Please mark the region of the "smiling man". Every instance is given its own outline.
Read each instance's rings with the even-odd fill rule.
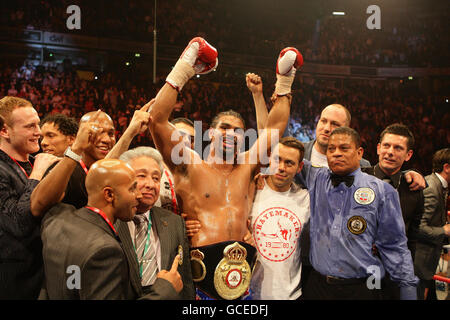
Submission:
[[[33,215],[40,216],[53,205],[61,201],[79,208],[85,206],[87,202],[87,193],[85,185],[85,179],[91,165],[98,160],[104,159],[115,144],[115,131],[112,119],[104,112],[99,110],[85,114],[81,119],[80,124],[80,128],[72,147],[68,147],[64,154],[64,158],[47,172],[46,176],[42,180],[33,192],[31,199],[31,207]]]
[[[39,151],[39,139],[41,132],[39,126],[40,117],[29,101],[20,98],[7,96],[0,100],[0,117],[3,122],[0,127],[0,299],[35,299],[38,295],[42,280],[42,245],[39,235],[39,220],[34,218],[31,213],[30,202],[30,195],[47,169],[57,158],[49,154],[38,154],[35,158],[30,155]]]
[[[243,241],[248,232],[247,226],[249,189],[254,177],[260,167],[261,159],[260,155],[277,144],[272,137],[272,133],[284,132],[289,117],[291,88],[297,68],[304,64],[301,55],[295,48],[286,48],[280,53],[277,63],[277,79],[274,96],[274,103],[266,122],[266,129],[248,152],[241,152],[240,145],[244,136],[245,124],[241,116],[233,111],[220,112],[214,119],[209,130],[211,142],[210,147],[201,157],[193,150],[185,145],[182,135],[168,122],[179,92],[194,74],[203,74],[213,71],[218,65],[217,50],[199,36],[190,42],[166,79],[166,83],[159,92],[151,111],[152,120],[150,128],[155,144],[174,177],[177,196],[181,199],[182,210],[189,220],[198,220],[202,227],[191,239],[191,255],[193,263],[193,276],[199,296],[206,299],[236,299],[242,297],[248,288],[250,280],[250,266],[224,276],[223,274],[229,260],[238,259],[243,267],[252,264],[256,249]],[[218,267],[222,260],[224,268]]]
[[[43,152],[52,154],[62,158],[66,149],[72,145],[77,134],[78,128],[78,124],[74,118],[68,117],[62,114],[52,114],[45,117],[41,122],[41,136],[42,134],[41,147]]]

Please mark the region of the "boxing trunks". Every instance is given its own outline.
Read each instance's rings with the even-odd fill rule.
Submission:
[[[197,299],[204,300],[213,299],[218,300],[222,299],[229,300],[233,300],[245,298],[249,293],[249,288],[252,271],[256,258],[256,249],[252,246],[246,243],[238,241],[227,241],[190,249],[190,258],[193,278],[197,293]]]

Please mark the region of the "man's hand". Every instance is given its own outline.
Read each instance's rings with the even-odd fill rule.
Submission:
[[[259,94],[263,92],[263,87],[261,77],[253,73],[247,73],[246,76],[246,83],[248,88],[251,92],[253,94]]]
[[[260,173],[259,173],[255,176],[254,180],[255,184],[256,182],[257,190],[263,190],[265,185],[265,177],[267,176]]]
[[[190,237],[194,236],[197,232],[198,233],[201,227],[200,221],[196,220],[188,220],[187,218],[187,214],[183,213],[181,215],[184,220],[185,220],[186,232],[187,236]]]
[[[37,155],[36,155],[34,164],[32,172],[29,177],[30,179],[41,180],[43,176],[49,167],[55,162],[61,159],[51,154],[45,153],[41,153]]]
[[[408,184],[411,191],[417,191],[422,190],[426,188],[426,183],[424,178],[420,173],[413,171],[408,171],[405,175],[405,179]]]
[[[103,128],[99,127],[97,121],[100,115],[101,111],[102,110],[98,110],[90,119],[89,121],[83,122],[81,123],[75,140],[71,148],[73,152],[81,156],[84,151],[91,145],[95,142],[98,136],[103,132]]]
[[[139,134],[143,134],[144,133],[148,130],[150,123],[151,119],[149,111],[152,106],[155,102],[155,98],[151,100],[141,108],[140,109],[135,111],[132,119],[127,129],[131,133],[133,137]]]
[[[450,237],[450,224],[447,224],[443,226],[445,234],[447,237]]]
[[[251,221],[249,218],[247,221],[247,232],[243,239],[244,242],[253,246],[254,247],[256,247],[256,243],[254,238],[250,231]]]
[[[180,275],[178,271],[177,270],[179,263],[180,257],[181,256],[177,255],[174,260],[171,268],[170,271],[164,270],[160,271],[157,275],[157,278],[161,278],[166,280],[170,282],[178,294],[183,288],[183,283]]]

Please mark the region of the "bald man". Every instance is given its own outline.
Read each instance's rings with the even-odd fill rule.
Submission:
[[[37,186],[31,196],[31,211],[34,216],[40,216],[46,212],[51,206],[61,201],[74,206],[78,209],[86,205],[87,201],[87,192],[85,186],[85,179],[91,165],[98,160],[104,159],[115,144],[115,131],[113,122],[109,115],[99,110],[85,114],[81,119],[79,129],[75,140],[71,147],[68,147],[64,154],[64,158],[57,164],[49,169],[50,170]]]
[[[135,216],[141,195],[137,187],[136,175],[133,169],[123,161],[114,159],[106,159],[99,161],[92,165],[86,179],[86,187],[88,194],[87,206],[77,210],[73,206],[61,203],[53,207],[45,216],[42,222],[41,235],[43,243],[43,251],[45,278],[44,287],[41,293],[41,298],[55,299],[85,300],[122,299],[135,299],[139,296],[133,289],[130,280],[127,260],[114,226],[115,220],[130,221]],[[179,261],[179,255],[174,260],[170,271],[163,270],[159,273],[154,286],[163,286],[172,285],[174,297],[165,296],[164,299],[175,298],[182,288],[181,278],[176,269]],[[162,298],[154,291],[140,298],[149,299],[155,299]]]
[[[333,130],[339,127],[346,126],[350,127],[351,119],[351,115],[347,108],[339,104],[331,104],[323,109],[316,127],[316,139],[304,144],[305,148],[305,159],[310,160],[313,165],[319,166],[328,167],[326,152],[328,145],[329,136]],[[360,162],[361,167],[370,167],[370,162],[364,159],[363,158]]]

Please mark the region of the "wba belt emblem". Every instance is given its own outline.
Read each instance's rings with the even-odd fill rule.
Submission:
[[[247,260],[246,262],[247,253],[246,249],[237,242],[236,242],[224,248],[224,257],[217,266],[214,275],[214,285],[217,292],[223,299],[230,300],[236,299],[244,294],[249,286],[251,277],[251,270]]]

